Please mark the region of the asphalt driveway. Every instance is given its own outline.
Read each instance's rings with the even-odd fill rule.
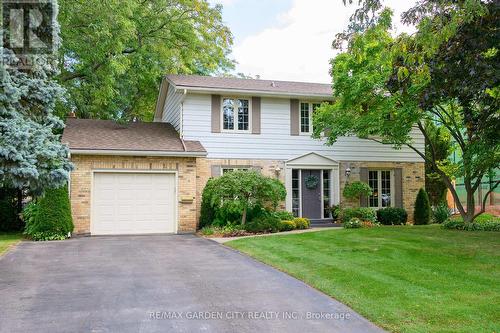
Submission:
[[[166,236],[135,236],[83,238],[57,242],[23,242],[0,259],[0,332],[211,332],[380,332],[381,330],[345,306],[299,281],[285,274],[214,242],[189,235],[170,235]]]

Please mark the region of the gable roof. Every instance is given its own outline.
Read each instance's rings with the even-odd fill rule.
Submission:
[[[90,153],[116,154],[124,152],[134,152],[140,155],[153,155],[206,156],[206,151],[199,141],[185,141],[180,139],[179,135],[172,125],[167,123],[134,122],[123,125],[111,120],[101,120],[68,118],[66,124],[61,141],[69,146],[70,150],[74,153],[81,153],[92,154]]]
[[[177,88],[181,89],[207,91],[217,91],[257,93],[264,95],[276,95],[304,97],[316,97],[330,99],[332,98],[332,88],[330,84],[286,81],[236,78],[203,76],[195,75],[167,75],[166,79]]]

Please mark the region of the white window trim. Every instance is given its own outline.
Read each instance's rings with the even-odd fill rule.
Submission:
[[[243,96],[221,96],[220,119],[221,132],[226,133],[252,133],[252,98]],[[248,130],[238,130],[237,109],[233,109],[234,129],[224,129],[224,108],[223,110],[224,103],[224,99],[231,99],[235,100],[240,99],[248,100]]]
[[[378,189],[380,193],[379,192],[378,199],[378,206],[376,207],[371,207],[370,205],[369,196],[368,199],[368,207],[375,209],[380,209],[390,207],[395,207],[395,199],[394,195],[395,193],[394,174],[394,170],[390,169],[380,168],[382,169],[375,169],[372,168],[368,169],[368,175],[370,171],[375,171],[378,173],[377,178]],[[382,179],[381,172],[384,171],[389,171],[390,173],[390,188],[391,202],[390,206],[383,207],[382,204],[382,197],[381,193],[382,189]]]
[[[313,132],[313,104],[317,104],[321,105],[321,102],[317,101],[299,101],[299,134],[308,136],[312,134]],[[303,104],[309,104],[309,131],[307,132],[303,132],[302,130],[302,126],[301,121],[302,117],[301,114],[302,110],[301,105]]]

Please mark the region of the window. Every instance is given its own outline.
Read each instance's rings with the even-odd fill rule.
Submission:
[[[303,133],[311,133],[312,131],[312,115],[315,110],[322,104],[319,103],[300,102],[300,132]]]
[[[228,131],[248,131],[250,126],[250,104],[249,99],[228,98],[224,98],[222,104],[222,114],[223,130]]]
[[[295,217],[299,217],[300,213],[300,173],[298,169],[293,169],[292,172],[292,212]]]
[[[330,212],[331,214],[330,205],[330,183],[331,185],[330,176],[330,171],[328,170],[323,170],[323,217],[325,218],[329,218],[331,217]]]
[[[249,169],[245,167],[223,167],[221,168],[222,172],[222,176],[223,175],[229,172],[236,171],[248,171]]]
[[[370,170],[368,176],[368,185],[373,189],[373,194],[369,198],[369,207],[381,208],[384,207],[391,207],[393,203],[392,198],[392,175],[390,170]]]

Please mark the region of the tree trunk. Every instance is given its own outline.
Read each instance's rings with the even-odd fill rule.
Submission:
[[[242,214],[242,225],[245,225],[247,216],[247,206],[244,206]]]

